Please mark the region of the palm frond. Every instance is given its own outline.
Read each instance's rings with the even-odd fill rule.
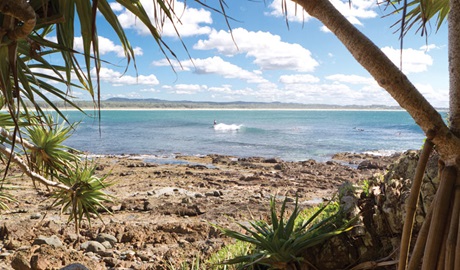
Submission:
[[[436,32],[440,28],[445,21],[450,10],[449,0],[438,0],[434,1],[420,0],[413,0],[408,2],[407,0],[401,1],[393,1],[387,0],[386,4],[395,8],[391,15],[399,15],[402,17],[393,24],[393,27],[399,27],[398,30],[401,34],[401,38],[407,34],[410,30],[415,28],[415,32],[419,33],[423,36],[427,36],[429,34],[428,30],[429,22],[435,18]]]

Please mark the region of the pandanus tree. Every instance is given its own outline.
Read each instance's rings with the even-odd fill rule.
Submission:
[[[102,191],[107,185],[104,177],[95,177],[94,166],[81,160],[74,152],[63,144],[72,131],[72,124],[58,125],[43,110],[43,104],[55,110],[60,117],[66,119],[63,113],[53,104],[53,98],[63,101],[69,106],[79,108],[73,103],[72,89],[77,88],[85,90],[92,96],[96,107],[100,101],[99,80],[99,72],[102,61],[99,52],[96,22],[96,15],[100,14],[118,37],[124,50],[127,68],[133,62],[134,52],[118,19],[107,0],[0,0],[0,109],[7,112],[0,113],[0,160],[5,162],[7,172],[11,162],[16,164],[34,183],[39,182],[52,189],[55,200],[54,204],[61,206],[63,211],[70,211],[69,220],[75,220],[76,230],[84,217],[90,221],[91,213],[98,215],[98,211],[110,197]],[[152,23],[140,2],[120,0],[116,1],[130,11],[149,29],[153,39],[164,53],[170,57],[175,57],[166,44],[162,42],[156,24]],[[75,35],[81,35],[83,51],[74,51]],[[162,16],[171,16],[169,3],[157,2],[165,11]],[[12,198],[0,191],[0,199],[8,200]],[[6,206],[2,200],[0,206]]]
[[[387,91],[412,117],[426,135],[426,139],[413,183],[410,202],[407,207],[407,214],[401,243],[399,269],[423,269],[460,269],[460,138],[460,1],[436,0],[388,1],[388,4],[394,5],[402,16],[400,20],[401,39],[411,27],[417,27],[423,33],[429,20],[436,18],[437,27],[441,27],[446,17],[448,22],[448,48],[450,86],[449,87],[449,126],[445,123],[438,111],[427,101],[397,66],[393,64],[377,46],[350,23],[328,0],[293,0],[309,14],[322,22],[340,41],[360,64],[371,74],[381,87]],[[434,147],[440,158],[440,184],[430,210],[418,235],[415,246],[409,261],[408,256],[409,245],[415,208],[420,190],[420,184],[426,164],[427,158]]]

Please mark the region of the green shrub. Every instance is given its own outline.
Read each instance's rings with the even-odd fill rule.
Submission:
[[[307,219],[300,222],[298,220],[301,211],[298,206],[298,198],[296,200],[293,212],[286,220],[284,218],[287,200],[285,199],[282,205],[279,216],[277,213],[275,199],[272,198],[270,204],[270,213],[271,225],[265,221],[251,221],[249,227],[240,223],[238,224],[247,234],[242,233],[216,226],[225,235],[243,242],[249,243],[254,247],[246,254],[238,255],[230,259],[225,260],[220,264],[227,265],[241,264],[244,269],[264,269],[268,267],[270,269],[300,269],[300,264],[303,259],[301,255],[305,250],[323,242],[332,237],[352,229],[351,222],[342,222],[340,211],[332,214],[331,209],[336,209],[336,206],[329,203],[322,206]],[[319,219],[321,214],[325,215],[325,218]]]

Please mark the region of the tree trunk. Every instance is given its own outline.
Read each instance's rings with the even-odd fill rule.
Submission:
[[[460,139],[450,131],[439,114],[399,69],[378,47],[357,29],[327,0],[292,0],[304,8],[307,13],[318,19],[335,34],[360,64],[371,74],[381,87],[385,89],[399,104],[403,108],[408,112],[436,146],[436,150],[447,165],[454,165],[460,151]]]
[[[448,18],[448,45],[449,49],[448,51],[450,84],[449,88],[450,108],[449,114],[450,122],[450,128],[456,136],[460,136],[460,5],[459,1],[450,1],[450,12]]]

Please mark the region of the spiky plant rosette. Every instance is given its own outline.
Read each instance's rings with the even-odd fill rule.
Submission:
[[[316,220],[329,204],[326,204],[317,210],[308,220],[299,224],[297,220],[301,211],[298,206],[298,199],[296,199],[294,209],[289,217],[285,220],[284,215],[285,215],[287,199],[284,199],[279,216],[276,210],[276,203],[273,197],[270,203],[271,225],[265,221],[253,221],[249,223],[251,227],[238,223],[238,224],[247,234],[216,226],[225,235],[243,242],[251,243],[253,247],[252,251],[248,254],[234,257],[221,263],[223,264],[243,264],[251,269],[259,265],[267,266],[271,269],[285,269],[289,266],[297,265],[302,259],[301,254],[307,249],[321,243],[334,236],[352,229],[351,221],[343,223],[338,221],[337,215],[331,215],[321,220]]]
[[[76,167],[65,167],[66,172],[58,176],[58,180],[65,185],[72,188],[68,190],[61,189],[56,191],[52,195],[55,199],[53,206],[61,206],[61,213],[69,213],[68,222],[75,221],[75,229],[77,233],[81,226],[81,222],[85,218],[91,227],[92,214],[96,216],[101,220],[100,210],[110,212],[104,205],[104,203],[112,202],[113,196],[105,192],[104,189],[109,187],[115,183],[113,182],[107,182],[107,175],[101,177],[95,176],[95,165],[86,161],[81,164],[77,163]]]
[[[8,203],[11,202],[15,202],[16,200],[12,195],[3,191],[5,188],[6,187],[2,187],[0,190],[0,210],[8,210],[9,208]]]
[[[28,150],[32,165],[33,170],[46,176],[52,176],[55,170],[59,171],[63,174],[65,171],[64,167],[65,167],[79,159],[79,157],[75,154],[75,151],[68,151],[73,149],[63,144],[71,135],[71,131],[74,129],[74,125],[66,125],[65,123],[57,124],[55,120],[50,115],[43,117],[36,117],[30,118],[30,125],[25,128],[29,139],[35,146],[34,148]]]

